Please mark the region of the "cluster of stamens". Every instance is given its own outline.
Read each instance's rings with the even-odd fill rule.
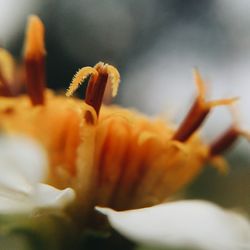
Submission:
[[[120,75],[116,68],[110,65],[101,62],[92,67],[85,67],[79,70],[75,75],[65,95],[70,98],[82,82],[87,82],[87,88],[85,96],[85,103],[87,107],[82,114],[87,126],[92,127],[96,126],[100,117],[101,108],[107,87],[112,90],[111,95],[113,98],[117,93],[120,80]],[[44,43],[44,28],[42,23],[39,18],[35,16],[31,16],[28,23],[26,35],[23,64],[27,92],[32,106],[46,106],[46,93],[45,58],[46,53]],[[196,133],[210,112],[212,108],[222,105],[230,105],[235,102],[237,98],[222,99],[214,101],[206,101],[205,96],[205,85],[202,78],[197,70],[194,70],[194,76],[198,91],[198,94],[189,112],[179,127],[171,136],[168,140],[180,146],[188,142],[191,137]],[[242,131],[239,126],[234,123],[218,138],[208,146],[208,160],[214,159],[232,145],[240,135],[249,136],[246,132]],[[11,97],[17,95],[12,91],[14,77],[10,77],[4,68],[4,64],[8,64],[9,68],[13,68],[11,56],[5,50],[0,50],[0,96]],[[102,181],[101,175],[97,179],[97,183]]]

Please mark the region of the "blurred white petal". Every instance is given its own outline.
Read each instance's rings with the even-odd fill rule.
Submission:
[[[75,193],[73,189],[69,188],[68,188],[61,190],[55,188],[51,186],[44,184],[39,184],[35,193],[33,199],[35,203],[36,207],[57,208],[64,208],[65,206],[73,201],[75,197]]]
[[[205,250],[236,250],[234,249],[243,250],[250,249],[250,224],[248,220],[242,216],[236,213],[224,210],[216,205],[205,201],[192,201],[188,200],[184,201],[172,202],[148,208],[119,212],[113,210],[108,208],[103,208],[97,207],[96,209],[107,216],[111,226],[124,236],[136,242],[150,246],[167,247],[196,247]]]
[[[12,198],[14,197],[10,197],[2,196],[0,193],[0,214],[9,214],[18,213],[18,214],[22,213],[26,213],[32,211],[33,207],[33,205],[31,201],[27,196],[18,197]]]
[[[48,173],[48,162],[45,153],[41,146],[40,146],[30,139],[22,137],[6,137],[2,136],[0,139],[0,169],[1,173],[0,178],[0,213],[4,214],[9,213],[28,213],[40,209],[45,209],[49,208],[62,209],[67,205],[74,200],[75,196],[74,190],[70,188],[60,190],[46,184],[40,183],[45,181]]]
[[[12,137],[8,136],[2,136],[0,139],[0,170],[5,169],[6,171],[10,168],[18,169],[18,173],[22,174],[28,181],[34,183],[39,182],[45,179],[47,175],[48,171],[47,167],[48,163],[46,155],[42,147],[37,143],[32,140],[25,137],[18,136]]]
[[[31,193],[33,188],[29,181],[22,175],[18,169],[12,167],[11,165],[5,166],[0,165],[0,169],[1,173],[0,178],[0,195],[8,196],[12,196],[13,197],[21,193],[23,194],[27,194]]]

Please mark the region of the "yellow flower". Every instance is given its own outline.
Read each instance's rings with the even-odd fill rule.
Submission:
[[[201,139],[197,131],[213,107],[220,105],[230,105],[236,98],[213,101],[206,101],[204,83],[197,70],[193,73],[198,89],[198,95],[188,114],[179,128],[160,118],[151,119],[135,111],[126,109],[115,105],[109,106],[101,105],[106,87],[112,88],[112,96],[116,95],[120,79],[119,74],[115,67],[103,63],[99,63],[93,67],[85,67],[79,70],[73,79],[66,95],[71,96],[82,81],[89,78],[85,101],[61,96],[46,88],[45,65],[44,27],[39,18],[32,15],[29,20],[27,29],[23,63],[25,70],[27,94],[17,96],[13,90],[15,86],[12,79],[16,79],[14,69],[15,65],[10,55],[4,50],[0,50],[0,123],[1,131],[7,134],[20,134],[32,137],[41,143],[47,151],[49,158],[49,173],[46,182],[58,188],[72,187],[76,191],[77,197],[75,207],[78,215],[84,217],[95,205],[106,206],[119,210],[138,208],[160,203],[193,180],[202,170],[205,163],[212,160],[221,170],[225,169],[225,163],[219,155],[233,143],[241,132],[234,124],[223,135],[210,145],[206,145]]]

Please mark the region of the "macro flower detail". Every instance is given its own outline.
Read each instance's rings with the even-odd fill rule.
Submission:
[[[39,146],[33,141],[29,139],[20,137],[10,137],[0,136],[0,143],[1,150],[0,155],[0,168],[1,172],[0,181],[0,214],[27,214],[42,210],[51,209],[63,209],[74,200],[75,195],[73,190],[69,188],[62,190],[57,189],[49,185],[43,183],[44,180],[47,174],[47,162],[45,154],[40,146]]]
[[[169,247],[175,247],[178,249],[191,249],[214,250],[243,250],[250,249],[250,222],[241,215],[231,211],[223,209],[214,204],[208,202],[195,200],[182,200],[184,201],[171,202],[147,208],[119,212],[108,208],[97,207],[96,210],[107,216],[112,227],[126,237],[136,242],[147,246],[164,248]]]
[[[0,70],[1,87],[0,92],[0,127],[3,132],[10,135],[17,134],[31,137],[36,140],[46,149],[49,159],[49,165],[46,183],[57,188],[63,189],[69,187],[75,189],[76,197],[72,210],[77,218],[84,221],[96,205],[110,207],[117,210],[122,210],[145,207],[161,203],[193,180],[200,173],[207,162],[211,162],[221,170],[225,170],[226,164],[220,155],[231,146],[242,132],[234,123],[222,136],[209,145],[205,144],[200,137],[198,131],[212,109],[219,105],[229,105],[235,102],[235,98],[210,101],[205,100],[205,85],[198,71],[194,72],[198,93],[193,105],[182,124],[177,128],[169,122],[159,118],[150,119],[139,112],[114,105],[102,105],[104,95],[108,95],[106,87],[111,88],[113,97],[117,94],[120,78],[119,73],[115,67],[101,62],[92,67],[85,67],[79,70],[74,77],[65,96],[61,96],[46,88],[45,63],[44,28],[40,19],[35,16],[30,16],[27,27],[23,63],[27,93],[19,94],[13,91],[13,81],[9,80],[4,70]],[[80,84],[88,79],[87,88],[84,101],[76,98],[69,98],[77,89]],[[0,57],[1,65],[9,64],[4,57]]]

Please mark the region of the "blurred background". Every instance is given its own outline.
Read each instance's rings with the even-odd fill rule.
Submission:
[[[82,66],[93,65],[99,61],[103,61],[117,66],[121,74],[122,81],[118,97],[113,101],[127,107],[132,107],[153,116],[159,115],[178,124],[185,115],[195,96],[195,86],[193,82],[192,69],[198,67],[208,85],[208,95],[210,99],[237,96],[241,98],[237,106],[242,127],[250,132],[250,14],[250,0],[192,0],[188,1],[174,0],[139,0],[135,1],[129,0],[73,0],[69,1],[63,0],[0,0],[0,45],[10,50],[17,58],[21,59],[25,24],[29,14],[38,14],[45,23],[46,31],[48,86],[54,89],[65,89],[69,84],[74,73]],[[227,176],[221,176],[213,168],[207,168],[202,175],[187,191],[187,197],[209,199],[227,207],[235,207],[250,212],[250,147],[246,140],[240,140],[237,146],[226,155],[232,167]],[[203,139],[209,143],[232,123],[232,116],[226,107],[214,109],[202,130]]]

